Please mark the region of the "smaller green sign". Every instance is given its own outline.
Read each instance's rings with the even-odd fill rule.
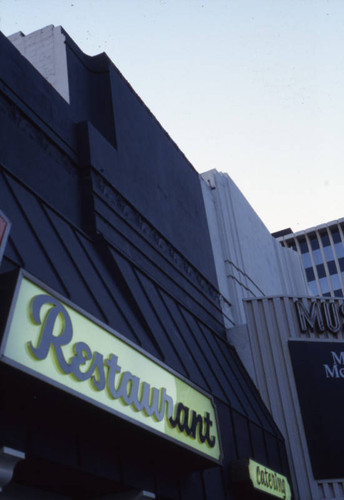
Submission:
[[[256,462],[249,458],[248,464],[249,476],[254,488],[267,493],[275,497],[283,499],[290,500],[291,498],[291,492],[290,487],[288,481],[286,477]]]
[[[220,460],[221,452],[216,414],[212,398],[112,330],[32,278],[22,273],[19,278],[4,339],[1,348],[1,356],[4,361],[16,367],[138,425],[146,428],[216,461]]]

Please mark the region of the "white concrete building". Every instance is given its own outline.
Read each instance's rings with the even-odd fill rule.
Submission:
[[[301,500],[344,499],[344,473],[333,478],[330,462],[333,457],[330,449],[333,444],[326,441],[332,423],[332,414],[338,411],[344,413],[340,403],[334,402],[336,410],[329,414],[319,412],[319,419],[313,418],[320,430],[320,437],[328,445],[324,452],[324,458],[329,464],[329,473],[324,464],[319,466],[319,448],[311,443],[313,438],[306,415],[301,413],[301,407],[305,412],[305,399],[299,395],[300,373],[294,371],[290,350],[296,341],[299,348],[322,347],[324,338],[329,349],[344,349],[342,325],[334,307],[342,307],[343,302],[323,298],[313,303],[300,256],[293,249],[283,247],[269,232],[232,180],[226,175],[213,170],[202,175],[204,196],[215,258],[220,291],[232,305],[230,312],[234,327],[228,321],[228,339],[235,347],[257,387],[264,401],[285,438],[293,482],[295,498]],[[310,391],[309,399],[316,408],[321,408],[321,401],[317,400],[317,391]],[[303,320],[306,326],[301,328],[296,304],[300,303],[301,296]],[[329,385],[323,388],[329,395],[334,387]],[[308,368],[311,374],[314,366],[308,363]],[[327,322],[320,316],[327,312]],[[331,474],[331,479],[322,476],[327,473]],[[329,449],[328,461],[325,456]]]
[[[202,174],[204,196],[216,263],[218,280],[221,293],[232,303],[232,315],[236,324],[245,323],[245,316],[242,299],[250,297],[256,297],[272,295],[302,295],[309,294],[303,268],[299,258],[294,252],[287,249],[283,249],[271,235],[266,227],[244,196],[228,175],[212,170]]]

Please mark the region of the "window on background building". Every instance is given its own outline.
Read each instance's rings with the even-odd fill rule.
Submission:
[[[319,293],[317,286],[317,284],[315,280],[314,281],[310,281],[308,284],[311,294],[316,295],[320,294]]]
[[[333,252],[331,246],[329,235],[327,232],[325,232],[321,234],[321,241],[323,246],[323,250],[325,257],[326,261],[329,261],[334,259]]]
[[[330,260],[332,261],[327,262],[328,268],[330,275],[337,274],[338,274],[337,268],[334,260]]]
[[[311,257],[309,252],[307,252],[302,254],[302,259],[304,267],[307,268],[311,267],[312,265]]]
[[[344,257],[344,246],[338,229],[332,229],[331,232],[334,244],[335,250],[338,259]]]
[[[336,229],[332,229],[331,232],[334,243],[338,243],[341,242],[341,238],[338,230]]]
[[[343,291],[340,289],[338,289],[334,291],[335,298],[336,297],[343,297]]]
[[[309,252],[307,243],[305,239],[300,239],[299,242],[300,250],[302,254],[305,253]]]
[[[310,239],[311,246],[312,250],[320,249],[319,248],[319,243],[317,238],[316,235],[313,235]]]
[[[335,290],[341,288],[341,285],[339,276],[336,274],[331,276],[331,281],[333,290]]]
[[[330,292],[326,292],[326,293],[321,294],[326,297],[330,297],[331,295],[331,293]]]
[[[316,235],[312,236],[310,240],[313,256],[315,264],[319,264],[323,262],[323,260],[320,249],[318,240],[316,236],[314,236]]]
[[[320,278],[319,281],[322,294],[324,294],[330,292],[330,287],[328,282],[327,277],[322,277],[324,278]]]
[[[335,251],[338,258],[344,257],[344,247],[342,242],[337,242],[339,243],[335,243]]]
[[[309,267],[305,269],[307,280],[307,281],[311,281],[315,280],[315,276],[314,271],[312,267]]]
[[[322,245],[325,247],[328,246],[330,246],[330,240],[328,235],[327,232],[326,233],[322,233],[321,236]]]
[[[327,246],[323,248],[324,253],[326,261],[329,261],[334,259],[333,252],[331,246]]]
[[[321,278],[325,277],[326,275],[324,264],[319,264],[316,266],[318,277]]]
[[[344,258],[340,258],[338,259],[339,263],[340,269],[342,271],[344,271]]]
[[[323,260],[320,249],[315,249],[317,250],[313,250],[313,255],[314,261],[316,265],[322,263],[323,261]]]

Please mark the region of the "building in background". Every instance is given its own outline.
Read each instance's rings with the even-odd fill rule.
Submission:
[[[274,235],[283,246],[296,250],[301,257],[310,291],[314,295],[318,295],[326,297],[344,297],[344,218],[336,220],[294,233],[290,229],[274,233]]]
[[[204,181],[203,190],[220,292],[232,302],[231,313],[234,325],[227,323],[227,336],[230,343],[235,347],[285,438],[296,500],[344,499],[344,462],[341,458],[342,443],[344,439],[341,421],[344,417],[344,407],[341,396],[343,382],[339,374],[344,362],[343,300],[322,298],[318,300],[311,298],[305,273],[300,256],[293,249],[284,247],[273,237],[229,176],[213,170],[202,175]],[[335,228],[331,228],[331,248],[340,252],[339,241]],[[330,255],[328,248],[323,254]]]
[[[226,174],[211,170],[202,174],[203,184],[203,191],[214,255],[220,291],[232,304],[231,312],[236,325],[244,323],[246,319],[244,310],[243,299],[262,296],[285,295],[304,295],[308,293],[307,284],[299,257],[292,251],[281,247],[271,235],[262,221],[230,177]]]

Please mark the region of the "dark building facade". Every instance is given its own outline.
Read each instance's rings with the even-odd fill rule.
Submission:
[[[100,498],[219,499],[264,497],[262,484],[267,476],[271,491],[283,494],[281,485],[289,475],[284,440],[232,346],[227,341],[199,175],[104,53],[93,58],[84,55],[64,31],[69,90],[69,103],[38,72],[3,35],[1,39],[1,101],[0,202],[2,235],[0,253],[1,336],[0,455],[8,474],[1,474],[2,498]],[[260,489],[254,488],[248,468],[253,466]]]

